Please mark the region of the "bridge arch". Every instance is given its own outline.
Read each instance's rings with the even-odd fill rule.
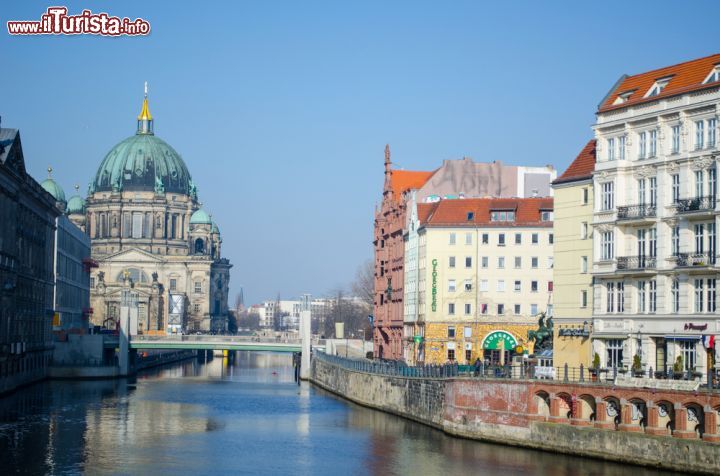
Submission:
[[[704,411],[703,406],[695,402],[685,404],[687,422],[686,427],[688,431],[694,431],[697,437],[701,438],[704,433]]]
[[[596,409],[595,396],[587,394],[583,394],[578,397],[576,403],[577,409],[577,413],[576,418],[584,420],[593,421],[596,419]]]
[[[662,400],[657,403],[658,421],[657,426],[661,428],[666,428],[668,435],[672,435],[672,434],[675,429],[675,416],[674,405],[668,401]]]
[[[547,419],[550,415],[550,400],[548,392],[541,390],[535,393],[533,397],[534,402],[536,409],[536,414],[541,416]]]

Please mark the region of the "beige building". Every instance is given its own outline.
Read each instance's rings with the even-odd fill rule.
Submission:
[[[593,303],[592,270],[593,243],[592,238],[593,204],[593,185],[592,176],[595,165],[595,140],[591,140],[561,176],[553,182],[555,204],[554,229],[554,258],[553,280],[555,284],[554,301],[554,325],[553,352],[554,366],[562,367],[566,364],[573,369],[582,365],[588,367],[592,362],[592,351],[590,335]]]
[[[527,331],[537,328],[539,314],[548,311],[552,314],[553,266],[553,198],[508,198],[504,199],[451,199],[417,205],[417,210],[410,215],[418,219],[409,225],[411,229],[417,228],[417,295],[413,302],[417,302],[417,314],[406,316],[405,339],[411,343],[405,359],[412,363],[443,363],[449,361],[472,363],[477,357],[495,364],[507,363],[516,352],[532,351],[533,344],[527,340]]]
[[[85,227],[92,240],[92,256],[99,266],[91,276],[92,324],[114,329],[118,321],[122,290],[133,288],[139,296],[138,331],[148,333],[190,331],[226,331],[228,312],[227,303],[230,262],[221,256],[221,236],[216,223],[200,206],[196,187],[182,158],[170,145],[154,135],[153,122],[146,95],[137,123],[137,133],[114,146],[103,160],[90,186],[84,212],[86,217]],[[71,214],[69,218],[81,225],[81,221]]]

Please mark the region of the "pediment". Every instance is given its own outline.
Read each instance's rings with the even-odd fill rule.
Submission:
[[[162,263],[166,261],[161,256],[155,255],[141,249],[134,248],[121,251],[103,258],[97,260],[101,262],[124,263],[133,264],[137,265],[141,263]]]

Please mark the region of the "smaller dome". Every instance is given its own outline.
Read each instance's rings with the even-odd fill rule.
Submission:
[[[209,215],[202,209],[199,209],[193,213],[190,219],[190,225],[197,225],[204,224],[211,225],[212,221]]]
[[[67,211],[68,215],[75,214],[80,214],[85,215],[85,200],[78,195],[75,195],[69,199],[67,205]]]
[[[63,190],[51,177],[41,183],[42,188],[52,195],[56,202],[65,202],[65,195]]]

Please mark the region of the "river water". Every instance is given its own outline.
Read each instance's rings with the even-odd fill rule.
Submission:
[[[0,474],[163,474],[362,475],[531,475],[623,475],[629,471],[638,476],[658,473],[650,470],[611,463],[452,438],[439,431],[400,418],[354,405],[305,383],[300,386],[294,383],[290,354],[239,351],[234,363],[218,357],[208,362],[193,360],[142,373],[135,381],[42,382],[0,399]]]

